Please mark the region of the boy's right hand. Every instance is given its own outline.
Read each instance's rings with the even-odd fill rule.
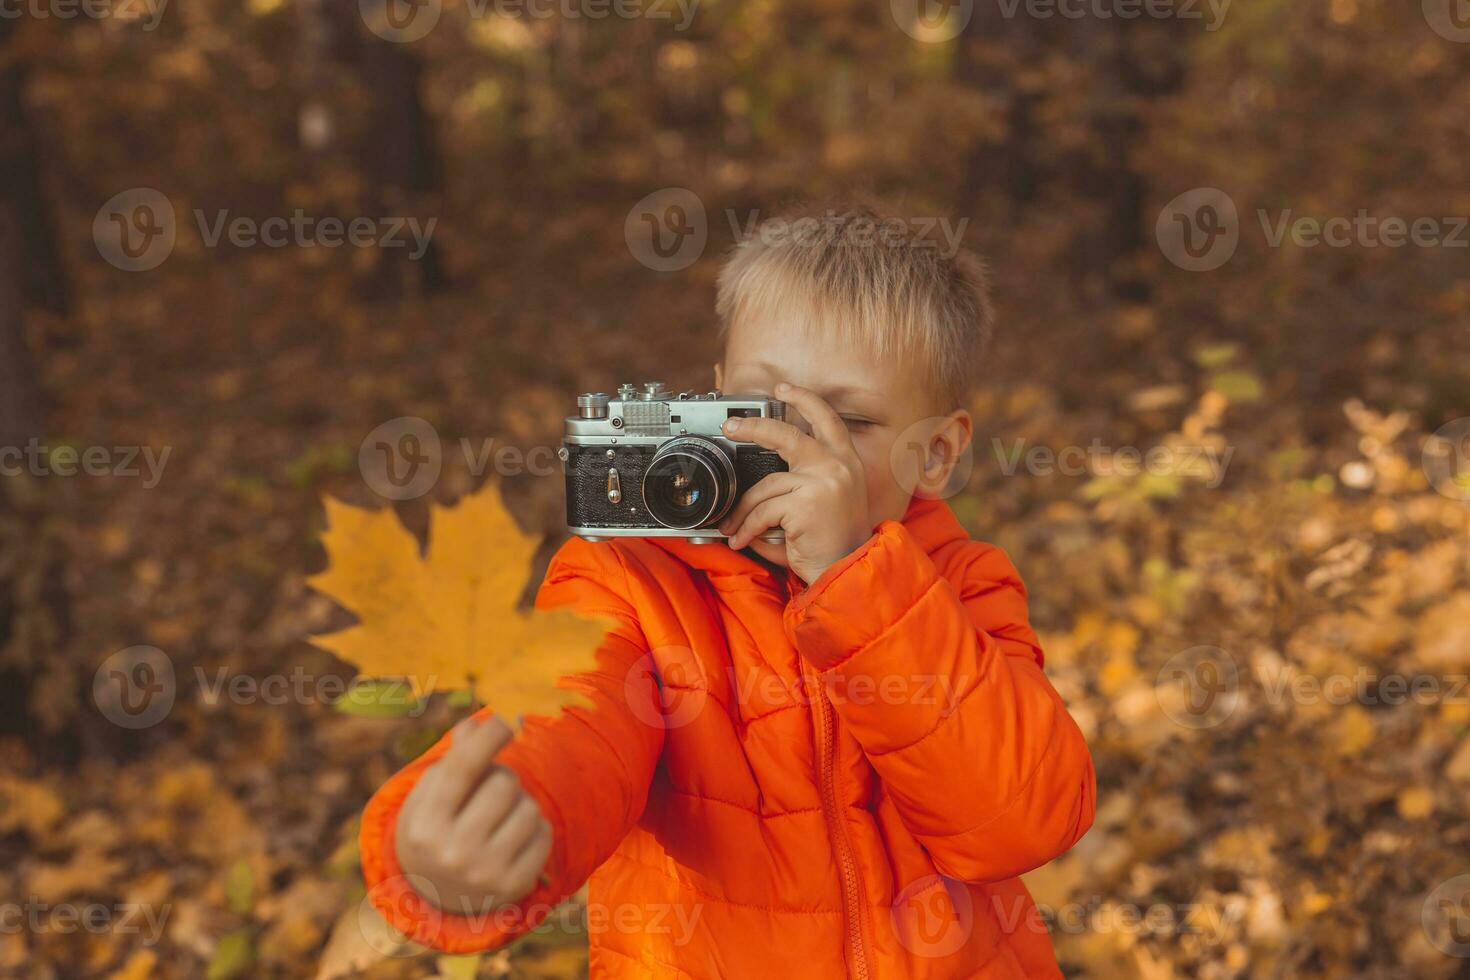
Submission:
[[[552,848],[552,828],[512,770],[493,761],[514,734],[505,723],[492,716],[480,722],[469,718],[457,725],[450,748],[440,760],[427,769],[404,801],[396,823],[395,849],[403,873],[427,878],[439,895],[429,896],[440,909],[455,914],[481,914],[525,897],[534,889]]]

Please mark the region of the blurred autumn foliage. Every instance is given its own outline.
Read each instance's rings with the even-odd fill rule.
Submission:
[[[1470,871],[1470,689],[1470,550],[1470,493],[1424,469],[1429,434],[1470,414],[1470,290],[1462,221],[1458,246],[1272,243],[1277,217],[1433,218],[1448,236],[1470,210],[1470,48],[1431,23],[1432,2],[1240,0],[1220,19],[1029,16],[992,0],[950,5],[971,14],[960,32],[901,30],[898,2],[703,0],[690,18],[531,16],[445,0],[436,27],[410,44],[383,40],[348,0],[116,2],[104,16],[56,16],[57,3],[32,0],[0,26],[0,446],[167,448],[162,477],[0,475],[0,878],[0,975],[31,977],[568,977],[585,972],[584,936],[565,927],[478,959],[409,955],[361,915],[354,819],[372,790],[467,710],[444,697],[389,718],[322,693],[351,669],[305,642],[350,620],[305,582],[325,567],[323,495],[380,507],[359,469],[359,445],[385,420],[417,415],[443,438],[443,472],[430,493],[395,505],[411,531],[485,478],[461,446],[554,447],[576,391],[649,376],[704,388],[713,358],[713,278],[736,227],[792,198],[864,190],[956,224],[993,265],[1002,325],[980,397],[974,471],[951,505],[976,535],[1006,547],[1026,577],[1051,676],[1092,741],[1101,784],[1098,824],[1073,852],[1029,877],[1069,975],[1080,977],[1463,977],[1470,899],[1441,887]],[[251,218],[412,216],[436,226],[427,250],[210,244],[194,212]],[[133,731],[99,714],[93,673],[119,651],[143,644],[165,652],[179,693],[166,719]],[[687,268],[661,272],[637,261],[625,239],[631,209],[652,191],[685,187],[706,209],[708,244]],[[1218,188],[1238,209],[1239,248],[1212,272],[1188,272],[1161,244],[1160,210],[1194,188]],[[93,226],[105,202],[140,187],[171,202],[177,241],[157,267],[129,273],[110,259]],[[1095,461],[1076,474],[1025,464],[1028,449],[1094,446],[1208,450],[1224,469],[1135,473]],[[560,535],[560,477],[508,474],[502,482],[523,526]],[[95,929],[63,927],[58,908],[151,911]],[[232,694],[235,679],[290,681],[284,697]],[[1224,699],[1202,714],[1191,700],[1203,664]],[[1387,697],[1391,677],[1436,682],[1430,697]],[[1173,925],[1128,923],[1123,910],[1177,912]]]

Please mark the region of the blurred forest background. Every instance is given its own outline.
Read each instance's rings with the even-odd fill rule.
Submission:
[[[62,0],[23,0],[0,20],[0,447],[50,447],[0,481],[0,895],[40,919],[0,930],[0,975],[31,977],[572,977],[585,973],[585,937],[573,923],[486,957],[442,958],[399,948],[361,917],[354,821],[371,791],[465,710],[443,699],[401,718],[313,696],[230,698],[199,679],[351,676],[304,638],[341,624],[342,613],[303,583],[321,565],[322,495],[387,507],[358,464],[371,431],[402,415],[426,419],[443,439],[442,475],[428,493],[395,504],[411,527],[487,478],[457,446],[554,447],[577,391],[651,377],[702,389],[711,377],[714,275],[738,225],[795,198],[867,190],[916,215],[946,219],[993,264],[1002,327],[975,406],[979,432],[971,482],[950,502],[976,535],[1006,547],[1026,577],[1053,678],[1092,742],[1100,779],[1100,819],[1079,848],[1029,878],[1039,902],[1062,913],[1053,931],[1067,974],[1078,977],[1454,977],[1470,970],[1470,689],[1470,552],[1470,488],[1436,431],[1470,416],[1470,281],[1463,216],[1470,215],[1470,23],[1459,0],[1245,0],[1126,20],[1102,2],[1073,19],[993,0],[918,7],[900,0],[701,0],[688,16],[666,0],[633,17],[434,0],[388,12],[346,0],[99,0],[92,15]],[[436,219],[427,250],[208,243],[214,217],[286,217]],[[1231,454],[1226,473],[1036,472],[998,448],[1088,446],[1197,446]],[[109,722],[93,681],[110,657],[141,644],[166,653],[179,693],[166,718],[135,731]],[[1194,272],[1167,233],[1170,203],[1198,188],[1218,188],[1237,208],[1238,247],[1219,268]],[[683,188],[704,206],[704,249],[669,269],[629,246],[650,193]],[[1272,243],[1271,225],[1300,217],[1433,218],[1441,245]],[[560,530],[560,474],[501,476],[518,517],[554,545]],[[1204,659],[1229,676],[1214,717],[1182,714],[1170,678]],[[138,217],[139,192],[168,202],[133,230],[174,236],[165,253],[123,254],[107,229]],[[66,929],[57,908],[151,909],[167,920]],[[58,451],[105,447],[109,474],[64,476]],[[125,447],[169,454],[157,480],[127,474]],[[1345,698],[1303,696],[1296,680],[1358,678]],[[1386,696],[1388,677],[1435,681],[1429,697]],[[1130,923],[1125,910],[1188,910],[1170,926]],[[431,30],[409,40],[403,18],[433,15]]]

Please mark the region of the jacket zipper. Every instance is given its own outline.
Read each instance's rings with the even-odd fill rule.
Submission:
[[[813,670],[803,661],[802,666],[811,687],[818,738],[820,788],[824,813],[838,862],[843,891],[844,918],[850,975],[857,980],[865,980],[869,977],[864,936],[865,909],[861,882],[846,824],[839,807],[835,786],[835,747],[833,711]]]

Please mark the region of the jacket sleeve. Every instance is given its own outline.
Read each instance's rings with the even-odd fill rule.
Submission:
[[[1040,866],[1069,849],[1091,825],[1095,804],[1095,775],[1083,735],[1041,670],[1042,654],[1028,622],[1024,587],[1006,554],[992,546],[970,541],[957,559],[952,584],[901,524],[886,520],[864,546],[828,570],[787,606],[784,626],[801,656],[815,669],[841,721],[864,750],[906,826],[926,848],[942,874],[971,883],[1004,880]]]
[[[402,803],[424,772],[448,750],[453,736],[448,735],[383,785],[366,806],[359,835],[363,870],[371,901],[393,927],[413,941],[451,954],[494,949],[538,924],[606,859],[641,816],[662,743],[661,704],[646,653],[648,647],[627,596],[627,576],[614,549],[576,540],[568,542],[553,560],[535,603],[540,608],[567,606],[609,617],[612,624],[597,653],[597,670],[562,682],[589,694],[592,708],[571,707],[556,718],[527,717],[515,739],[499,754],[498,761],[512,768],[553,827],[553,847],[540,884],[522,902],[497,909],[441,910],[425,898],[433,890],[427,882],[404,875],[395,852],[395,829]]]

